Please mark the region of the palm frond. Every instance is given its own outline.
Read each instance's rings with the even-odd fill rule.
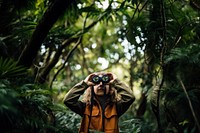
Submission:
[[[165,62],[166,63],[170,63],[168,62],[175,61],[181,63],[189,63],[194,64],[192,63],[199,64],[200,64],[200,54],[199,49],[200,51],[200,46],[196,44],[192,44],[194,45],[190,45],[185,47],[172,49],[169,55],[167,57],[166,55]]]
[[[25,72],[27,72],[25,67],[21,66],[18,65],[18,62],[17,62],[12,59],[8,59],[10,58],[3,59],[1,56],[0,59],[0,79],[14,77],[18,76],[22,76],[23,75],[27,73]]]

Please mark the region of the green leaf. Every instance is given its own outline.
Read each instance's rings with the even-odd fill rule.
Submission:
[[[15,77],[17,76],[21,76],[27,73],[26,69],[27,70],[25,67],[18,65],[18,62],[14,61],[13,59],[8,59],[10,58],[3,59],[1,56],[0,61],[0,79],[7,78]]]

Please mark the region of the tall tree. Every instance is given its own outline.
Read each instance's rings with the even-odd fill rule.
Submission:
[[[76,2],[73,0],[54,0],[49,6],[38,24],[28,44],[23,51],[19,59],[19,62],[24,65],[24,66],[29,67],[31,66],[33,61],[37,55],[38,52],[41,46],[49,31],[57,20],[63,14],[66,9],[71,7],[72,6],[76,6]]]

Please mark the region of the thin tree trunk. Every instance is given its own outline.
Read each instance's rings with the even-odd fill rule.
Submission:
[[[147,46],[147,56],[151,59],[147,61],[151,72],[152,71],[154,70],[154,65],[159,61],[161,69],[163,70],[163,58],[165,53],[166,47],[165,41],[166,37],[165,33],[166,33],[165,21],[164,2],[163,0],[153,0],[152,3],[153,7],[151,12],[150,13],[150,19],[151,23],[149,27],[149,36],[148,38],[149,42]],[[159,107],[160,101],[160,90],[162,87],[164,80],[164,76],[163,78],[160,85],[161,86],[157,89],[158,90],[154,89],[154,92],[156,92],[156,104],[153,104],[152,102],[152,108],[157,120],[158,128],[158,132],[161,133],[163,132],[162,129],[161,121],[160,116],[160,105]],[[158,60],[159,59],[161,60]]]
[[[71,43],[76,41],[78,39],[76,38],[71,38],[65,42],[56,52],[54,57],[47,65],[42,71],[39,75],[38,79],[35,79],[40,83],[44,83],[46,79],[47,76],[51,70],[57,63],[59,59],[61,54],[62,54],[62,50],[67,46],[71,44]]]

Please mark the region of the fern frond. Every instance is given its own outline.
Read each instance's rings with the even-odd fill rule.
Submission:
[[[0,57],[0,79],[14,77],[18,76],[22,76],[22,75],[26,74],[26,68],[22,66],[20,66],[19,67],[18,62],[14,61],[13,59],[9,59],[9,58],[4,59]]]
[[[175,61],[181,63],[187,63],[191,64],[195,63],[196,64],[200,64],[200,46],[196,44],[192,44],[194,45],[190,45],[186,47],[172,49],[169,55],[167,57],[166,55],[165,62],[166,64],[172,61]]]

